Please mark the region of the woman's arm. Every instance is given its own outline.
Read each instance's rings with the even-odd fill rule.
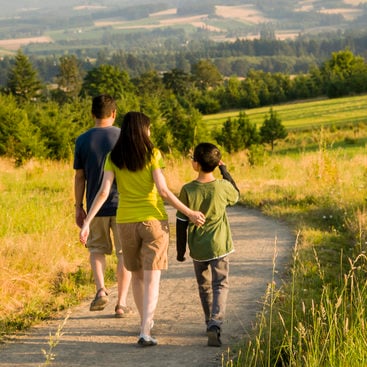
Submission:
[[[167,201],[170,204],[176,209],[188,217],[195,225],[200,226],[205,223],[205,218],[204,214],[199,211],[194,211],[189,208],[185,205],[168,189],[165,178],[161,169],[159,168],[153,170],[153,178],[159,193],[163,199]]]
[[[81,228],[80,235],[80,241],[84,244],[86,244],[89,233],[89,226],[92,219],[93,219],[109,196],[110,191],[114,178],[114,171],[105,171],[104,173],[103,180],[101,186],[94,199],[91,207],[87,215]]]

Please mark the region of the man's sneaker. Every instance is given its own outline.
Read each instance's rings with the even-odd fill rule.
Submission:
[[[212,325],[207,330],[208,342],[208,346],[212,346],[219,347],[222,345],[220,338],[220,329],[218,326]]]
[[[150,336],[145,335],[141,335],[139,336],[138,345],[139,345],[143,347],[154,346],[158,345],[157,344],[157,340],[154,338]]]

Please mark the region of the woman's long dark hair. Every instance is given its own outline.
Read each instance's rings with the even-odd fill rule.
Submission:
[[[154,146],[149,137],[149,133],[150,119],[142,113],[138,112],[128,112],[124,117],[121,127],[121,131],[117,141],[111,152],[111,160],[119,169],[126,168],[130,171],[137,171],[142,169],[151,158],[153,149]]]

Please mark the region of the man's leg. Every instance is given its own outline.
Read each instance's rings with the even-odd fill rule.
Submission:
[[[117,273],[118,293],[117,295],[116,316],[127,314],[131,313],[131,309],[127,305],[127,297],[130,284],[132,276],[131,272],[126,269],[124,265],[123,256],[118,254]],[[122,306],[122,310],[117,310],[118,306]]]
[[[92,270],[97,291],[103,288],[105,288],[104,279],[104,275],[106,266],[106,262],[105,255],[100,253],[92,253],[94,252],[90,253],[90,260],[91,268]]]
[[[117,297],[117,301],[115,309],[115,317],[123,317],[132,312],[131,308],[127,306],[127,297],[132,276],[130,271],[128,271],[124,265],[124,259],[123,254],[122,245],[116,224],[115,217],[111,217],[111,230],[113,235],[114,243],[117,259],[117,267],[116,271],[117,281],[117,288],[118,292]]]
[[[108,295],[105,288],[104,279],[104,275],[106,266],[106,262],[105,255],[101,253],[91,252],[90,255],[90,261],[92,272],[93,274],[97,292],[95,297],[90,306],[90,311],[96,311],[103,310],[108,301]]]

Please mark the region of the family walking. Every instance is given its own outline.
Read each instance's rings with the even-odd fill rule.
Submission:
[[[239,191],[221,159],[221,153],[215,145],[201,142],[195,149],[192,161],[193,168],[198,174],[196,180],[184,185],[178,198],[169,190],[163,173],[164,163],[160,151],[154,147],[150,138],[150,119],[141,112],[128,112],[124,117],[120,128],[113,126],[117,114],[115,101],[108,94],[93,98],[92,110],[95,126],[79,137],[76,142],[74,163],[75,175],[75,210],[76,222],[80,229],[80,240],[89,249],[91,266],[96,286],[96,295],[90,306],[91,311],[102,310],[108,301],[108,294],[104,284],[105,255],[112,253],[111,231],[118,261],[117,268],[118,295],[115,310],[115,317],[126,317],[134,311],[125,303],[130,281],[134,299],[140,318],[140,333],[137,343],[142,346],[156,346],[158,341],[150,335],[154,322],[154,315],[158,302],[161,271],[168,269],[169,225],[164,203],[172,205],[177,211],[177,261],[185,261],[186,243],[193,262],[208,335],[208,346],[221,346],[220,336],[228,292],[228,254],[234,250],[225,206],[236,204],[239,197]],[[215,179],[213,172],[218,166],[224,180]],[[86,212],[83,207],[84,193],[86,198]]]

